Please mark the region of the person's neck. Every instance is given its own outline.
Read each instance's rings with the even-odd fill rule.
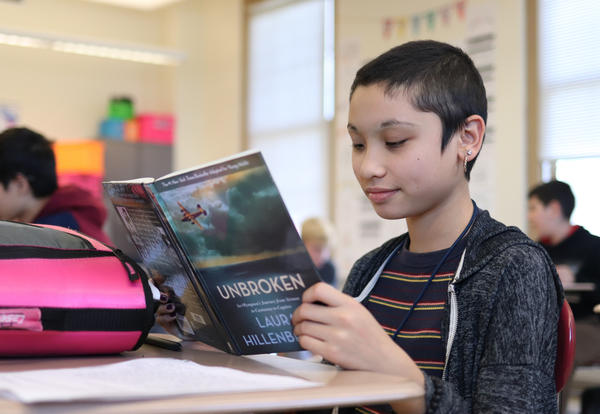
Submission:
[[[50,197],[43,197],[37,198],[32,196],[25,205],[25,206],[20,215],[16,220],[27,223],[31,223],[36,219],[47,203]]]
[[[473,204],[471,200],[467,189],[466,193],[458,197],[452,197],[434,208],[418,216],[407,218],[407,224],[410,240],[409,251],[419,253],[436,251],[446,249],[450,247],[468,224],[473,213]]]
[[[560,243],[566,239],[571,233],[572,227],[571,223],[568,221],[561,221],[556,227],[554,232],[548,237],[551,245],[554,246]]]

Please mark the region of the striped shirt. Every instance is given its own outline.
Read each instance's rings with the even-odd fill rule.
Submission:
[[[455,248],[443,264],[395,340],[407,353],[423,371],[431,376],[442,377],[445,361],[445,348],[441,338],[441,326],[448,295],[447,290],[449,282],[453,279],[465,245],[464,238]],[[443,250],[425,253],[413,253],[408,250],[409,240],[406,244],[389,260],[375,286],[364,303],[390,337],[394,335],[398,327],[421,292],[434,269],[447,251]],[[391,412],[389,406],[375,406],[373,407],[358,407],[357,411],[363,413],[374,413]]]

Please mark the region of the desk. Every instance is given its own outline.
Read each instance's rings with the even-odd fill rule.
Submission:
[[[361,371],[343,371],[327,365],[272,355],[241,357],[210,350],[200,343],[186,343],[182,352],[169,351],[146,345],[137,351],[115,356],[59,358],[0,359],[0,372],[19,371],[36,369],[67,368],[98,365],[119,362],[129,358],[150,357],[167,357],[192,360],[203,365],[230,367],[248,372],[297,376],[312,381],[325,382],[321,387],[276,391],[246,392],[223,394],[200,395],[139,401],[50,403],[28,405],[0,399],[0,414],[31,414],[35,413],[54,414],[94,414],[137,413],[143,414],[162,413],[228,413],[295,410],[342,405],[356,405],[386,402],[421,397],[424,391],[419,386],[400,377]]]
[[[594,291],[596,286],[595,283],[566,283],[562,285],[565,292],[585,292]]]
[[[565,293],[565,297],[569,303],[574,304],[578,304],[581,300],[581,295],[586,292],[593,292],[596,287],[595,283],[563,283],[563,289]]]

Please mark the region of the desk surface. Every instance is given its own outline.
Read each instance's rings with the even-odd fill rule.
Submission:
[[[594,291],[596,287],[594,283],[564,283],[563,286],[563,290],[566,292],[583,292]]]
[[[6,414],[59,413],[105,414],[120,413],[220,413],[278,411],[347,405],[360,405],[415,398],[424,394],[419,386],[400,377],[361,371],[343,371],[328,365],[272,355],[241,357],[209,350],[200,343],[186,343],[183,352],[168,351],[146,345],[137,351],[117,356],[57,358],[0,359],[0,372],[101,365],[141,357],[168,357],[192,360],[204,365],[228,367],[255,373],[290,375],[325,384],[319,387],[289,390],[200,395],[139,401],[50,403],[28,405],[0,399],[0,413]]]

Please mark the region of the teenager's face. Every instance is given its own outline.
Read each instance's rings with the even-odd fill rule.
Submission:
[[[16,220],[20,215],[23,208],[23,200],[18,188],[16,180],[11,180],[7,187],[0,183],[0,220]]]
[[[539,239],[551,237],[557,219],[556,215],[550,205],[544,205],[542,201],[534,195],[528,201],[528,219],[531,229],[535,234],[535,236]]]
[[[452,196],[452,192],[462,183],[466,183],[462,163],[457,155],[458,147],[458,137],[453,137],[442,153],[441,146],[442,126],[440,118],[436,114],[415,109],[406,94],[400,91],[392,95],[385,95],[383,86],[375,84],[356,88],[350,102],[348,129],[353,144],[352,161],[354,173],[378,215],[387,219],[394,219],[419,216],[441,205]]]

